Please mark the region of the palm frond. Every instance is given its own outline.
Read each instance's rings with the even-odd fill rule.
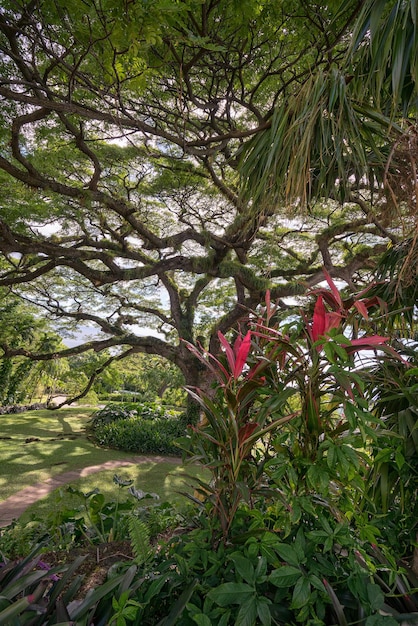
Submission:
[[[311,198],[322,196],[346,199],[353,181],[365,178],[369,180],[382,180],[389,154],[389,135],[401,132],[388,118],[369,106],[353,98],[351,83],[340,69],[333,67],[328,72],[320,71],[312,75],[292,97],[278,105],[272,115],[270,127],[249,141],[242,149],[240,167],[244,195],[250,197],[259,212],[263,204],[274,205],[278,202],[297,203],[304,206]]]
[[[366,0],[358,17],[354,31],[350,51],[351,61],[357,65],[357,74],[362,77],[362,89],[368,92],[374,101],[381,107],[389,106],[393,113],[400,104],[405,116],[410,109],[417,110],[418,66],[418,41],[417,37],[418,7],[416,0]]]

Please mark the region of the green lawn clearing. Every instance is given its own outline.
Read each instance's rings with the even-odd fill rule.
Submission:
[[[95,409],[81,408],[76,407],[55,411],[41,410],[0,416],[0,459],[1,463],[0,482],[0,502],[22,489],[67,471],[79,469],[113,460],[123,460],[132,459],[135,455],[114,450],[99,448],[86,438],[84,428]],[[182,465],[175,466],[171,463],[165,467],[156,463],[138,470],[141,474],[133,477],[136,485],[144,491],[158,491],[156,487],[162,483],[169,494],[173,487],[167,477],[171,472],[183,472]],[[94,474],[81,480],[80,485],[86,485],[87,491],[92,484],[100,486],[99,482],[112,485],[114,471],[101,479]],[[125,475],[126,468],[121,468],[120,474]]]
[[[165,462],[156,462],[126,466],[112,470],[106,470],[72,481],[69,485],[86,494],[97,487],[108,501],[123,501],[130,498],[126,488],[117,486],[113,479],[115,474],[124,480],[133,480],[133,486],[137,489],[147,493],[157,494],[158,498],[155,502],[168,502],[180,505],[188,500],[181,492],[193,493],[193,489],[191,477],[197,476],[202,479],[205,475],[204,469],[194,466],[175,465]],[[65,486],[55,490],[29,507],[19,519],[23,522],[27,522],[33,518],[49,517],[52,511],[64,508],[69,509],[80,506],[81,500],[67,491]],[[144,500],[145,504],[150,501]]]

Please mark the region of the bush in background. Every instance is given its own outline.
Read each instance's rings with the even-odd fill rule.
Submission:
[[[174,440],[184,435],[185,427],[184,415],[177,411],[169,410],[157,403],[124,403],[123,405],[109,404],[94,415],[91,421],[91,428],[95,441],[100,445],[129,452],[148,454],[178,455],[178,447],[174,445]]]

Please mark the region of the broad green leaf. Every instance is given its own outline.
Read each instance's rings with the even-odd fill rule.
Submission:
[[[314,587],[320,591],[324,592],[326,591],[325,587],[323,583],[316,575],[312,574],[310,575],[309,576],[309,580],[313,587]]]
[[[300,560],[296,551],[293,546],[286,544],[280,543],[275,546],[276,551],[282,559],[291,565],[296,566],[300,564]]]
[[[262,597],[257,597],[256,600],[257,614],[262,626],[271,626],[271,615],[270,608],[271,602],[268,598]]]
[[[384,595],[379,585],[375,584],[367,584],[367,594],[370,605],[373,610],[378,610],[383,607],[384,601]]]
[[[274,585],[278,587],[289,587],[296,583],[303,574],[299,568],[288,565],[286,565],[275,570],[271,573],[269,577],[269,581]]]
[[[126,606],[123,610],[124,615],[128,620],[133,621],[137,615],[139,606],[138,607],[134,606]]]
[[[242,604],[248,600],[248,598],[255,595],[255,588],[245,583],[241,583],[227,582],[229,583],[224,583],[213,589],[208,594],[209,598],[220,606],[227,606],[230,604]]]
[[[235,568],[238,574],[242,577],[244,581],[252,585],[255,583],[255,574],[254,567],[250,560],[240,553],[236,552],[230,555],[230,559],[234,562]]]
[[[388,615],[383,615],[378,614],[367,617],[365,624],[365,626],[399,626],[399,622],[392,617]]]
[[[303,576],[296,582],[292,598],[292,602],[291,606],[296,609],[304,607],[308,602],[311,591],[311,587],[308,578]]]
[[[262,556],[258,557],[257,562],[255,573],[255,577],[256,581],[260,581],[258,580],[266,575],[267,571],[267,561],[265,557]]]
[[[200,613],[198,614],[194,614],[192,617],[193,621],[199,626],[212,626],[212,622],[208,616],[203,614],[204,613]]]
[[[257,616],[257,612],[256,595],[246,601],[240,608],[235,622],[235,626],[255,626]]]

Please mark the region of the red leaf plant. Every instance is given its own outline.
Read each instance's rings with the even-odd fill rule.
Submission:
[[[355,298],[344,300],[328,272],[323,270],[329,287],[312,291],[316,298],[312,320],[301,311],[303,327],[290,321],[285,327],[279,320],[276,306],[272,305],[270,292],[266,293],[266,306],[261,313],[250,312],[247,322],[249,329],[244,336],[241,332],[232,344],[218,331],[220,353],[216,355],[186,342],[187,347],[208,368],[214,381],[213,392],[206,393],[201,388],[189,388],[188,392],[200,406],[205,419],[190,431],[181,444],[190,461],[203,463],[211,472],[211,480],[206,483],[200,482],[198,490],[205,501],[211,503],[214,518],[218,520],[224,541],[228,539],[232,523],[239,506],[244,502],[251,506],[252,499],[262,487],[266,478],[264,468],[274,452],[275,438],[287,442],[292,440],[299,450],[297,456],[307,460],[301,466],[301,482],[306,481],[306,468],[317,462],[328,446],[334,446],[339,437],[352,433],[358,441],[358,434],[370,433],[368,421],[371,417],[363,397],[363,381],[356,371],[356,362],[351,356],[361,350],[392,350],[387,344],[388,338],[376,335],[348,338],[358,334],[361,323],[368,320],[370,307],[380,304],[373,299]]]

